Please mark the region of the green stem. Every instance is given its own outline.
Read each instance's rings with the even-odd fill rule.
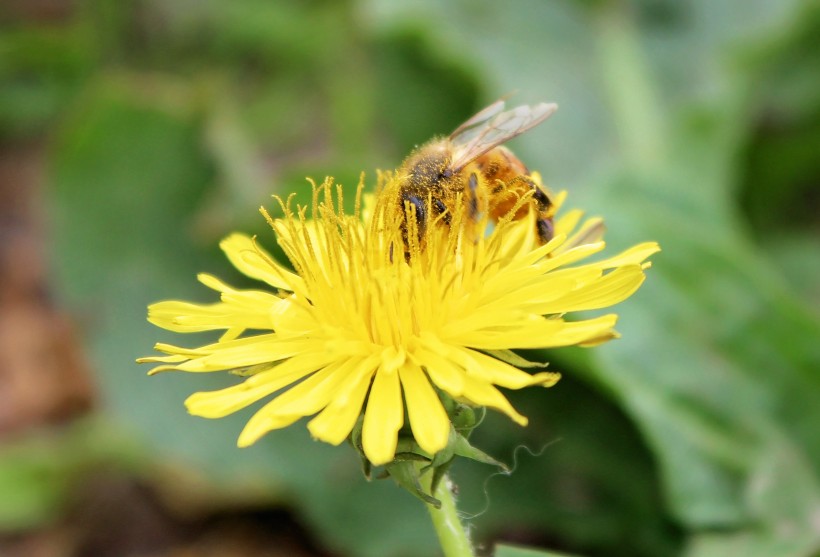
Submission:
[[[428,504],[427,506],[442,549],[445,557],[474,557],[473,549],[466,531],[459,518],[453,495],[449,485],[449,479],[445,476],[439,483],[433,496],[441,501],[441,508],[437,509],[433,506]]]

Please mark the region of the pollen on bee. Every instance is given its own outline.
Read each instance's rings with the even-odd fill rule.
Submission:
[[[422,202],[416,199],[416,204],[409,200],[405,200],[403,205],[405,227],[404,231],[405,257],[410,261],[418,260],[422,251],[423,235],[427,229],[423,224],[425,216],[419,208]]]

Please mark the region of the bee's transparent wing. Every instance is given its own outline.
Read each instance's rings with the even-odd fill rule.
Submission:
[[[486,122],[501,112],[505,106],[505,101],[503,98],[496,101],[483,109],[463,123],[451,133],[450,138],[452,140],[463,134],[468,130]]]
[[[557,105],[553,103],[542,103],[532,106],[519,106],[503,113],[504,101],[499,100],[481,111],[456,129],[450,137],[454,148],[453,155],[450,165],[453,171],[458,172],[466,165],[490,150],[523,133],[544,121],[557,110]]]

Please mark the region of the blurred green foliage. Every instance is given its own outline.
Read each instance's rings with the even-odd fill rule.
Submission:
[[[352,187],[363,170],[372,184],[376,168],[393,168],[415,144],[448,131],[484,104],[517,89],[513,102],[557,101],[562,109],[549,123],[514,141],[513,148],[555,188],[570,190],[569,204],[606,217],[611,250],[654,239],[663,245],[643,289],[619,309],[622,339],[591,351],[573,349],[534,355],[566,373],[554,390],[513,393],[512,400],[532,422],[525,431],[495,415],[476,432],[475,445],[516,465],[513,477],[492,476],[486,467],[466,463],[454,469],[464,512],[474,513],[475,532],[482,541],[498,537],[585,555],[810,557],[820,551],[820,220],[820,7],[813,1],[669,0],[394,3],[387,0],[280,2],[257,0],[83,0],[51,18],[7,7],[0,36],[0,137],[5,142],[41,140],[47,144],[54,285],[64,303],[87,324],[86,339],[106,404],[101,416],[156,459],[174,462],[227,491],[290,507],[305,520],[321,545],[341,555],[382,556],[436,555],[436,545],[421,504],[387,482],[364,483],[352,452],[314,443],[299,425],[270,435],[252,449],[236,450],[235,438],[248,414],[213,422],[186,417],[181,401],[192,391],[229,384],[230,378],[168,375],[149,379],[132,361],[167,336],[144,322],[145,305],[160,298],[209,299],[193,278],[201,270],[247,285],[216,250],[217,239],[234,229],[259,233],[263,245],[276,247],[255,208],[276,207],[269,195],[311,191],[303,177],[332,175]],[[0,497],[0,527],[17,528],[50,518],[65,488],[60,458],[44,469],[35,456],[28,476],[17,451],[0,452],[0,477],[14,477],[14,498]],[[507,547],[498,556],[529,555]]]
[[[542,551],[519,547],[503,545],[504,546],[498,546],[495,553],[494,552],[495,557],[572,557],[565,553],[557,553],[549,551]]]

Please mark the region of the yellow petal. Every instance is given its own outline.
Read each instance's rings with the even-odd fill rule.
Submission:
[[[617,319],[616,315],[612,314],[592,319],[573,322],[568,322],[558,319],[537,318],[521,323],[517,326],[499,330],[484,330],[476,331],[457,337],[446,339],[451,342],[478,349],[487,349],[544,348],[564,346],[583,343],[601,336],[613,327]]]
[[[526,426],[528,422],[527,418],[518,413],[511,405],[507,399],[493,386],[480,380],[468,379],[465,383],[465,387],[464,398],[476,405],[480,406],[484,406],[498,410],[504,413],[521,426]]]
[[[192,395],[184,402],[190,414],[209,418],[222,417],[238,410],[295,382],[325,366],[331,361],[327,354],[321,353],[305,353],[289,359],[280,364],[258,372],[241,383],[225,389],[207,392],[199,392]]]
[[[283,428],[292,424],[298,420],[301,416],[280,416],[272,414],[266,410],[273,401],[265,406],[252,416],[240,434],[237,441],[237,446],[241,448],[247,447],[253,444],[270,431]]]
[[[514,326],[497,327],[492,324],[481,323],[481,328],[473,330],[456,330],[443,334],[442,341],[451,345],[472,347],[478,349],[503,349],[532,347],[541,347],[540,343],[549,338],[563,327],[563,322],[559,320],[549,320],[544,318],[526,315]]]
[[[239,437],[238,446],[247,446],[255,442],[267,432],[287,426],[305,416],[313,414],[327,405],[335,387],[348,378],[346,371],[349,367],[348,362],[333,364],[315,373],[297,385],[268,403],[251,418]]]
[[[604,268],[613,268],[621,266],[637,264],[642,262],[651,255],[660,251],[660,247],[657,242],[644,242],[628,249],[613,257],[606,259],[596,264]]]
[[[457,397],[462,394],[464,386],[464,378],[465,372],[463,368],[459,366],[451,360],[442,355],[444,350],[430,349],[421,347],[414,351],[414,362],[424,367],[432,380],[437,386],[451,395]],[[440,347],[442,346],[440,342],[433,343],[428,341],[428,345]]]
[[[408,415],[414,438],[420,447],[431,455],[441,450],[447,445],[450,429],[450,422],[438,396],[421,368],[412,364],[405,364],[399,371],[402,386],[407,407]]]
[[[512,389],[519,389],[535,385],[554,384],[558,379],[559,375],[551,372],[545,372],[530,374],[490,356],[473,350],[462,349],[460,350],[472,364],[466,367],[468,375],[478,380]]]
[[[347,438],[360,414],[377,362],[376,358],[371,357],[360,361],[348,378],[338,389],[330,403],[313,419],[308,424],[308,429],[315,438],[334,445],[338,445]]]
[[[578,209],[571,209],[555,220],[555,229],[556,235],[559,233],[569,235],[576,227],[580,220],[583,216],[584,212]]]
[[[603,221],[600,217],[594,217],[586,220],[579,230],[568,237],[565,243],[555,250],[556,255],[567,251],[578,246],[602,242],[605,229]]]
[[[137,361],[139,363],[146,363],[159,362],[172,363],[181,362],[189,359],[185,356],[179,355],[173,354],[175,355],[161,356],[151,356],[138,358]]]
[[[184,333],[226,328],[231,326],[220,321],[229,313],[225,305],[221,303],[205,305],[176,301],[164,301],[152,304],[148,308],[148,321],[157,326],[171,331]]]
[[[199,273],[196,278],[204,285],[220,293],[227,292],[237,291],[216,277],[207,273]]]
[[[485,310],[491,310],[496,312],[518,307],[537,314],[558,313],[564,313],[564,310],[554,311],[541,311],[542,304],[548,303],[560,298],[577,287],[580,283],[589,282],[601,276],[602,270],[593,268],[580,270],[574,269],[560,270],[540,276],[519,288],[509,289],[484,305]]]
[[[595,242],[595,243],[580,245],[558,253],[552,257],[539,262],[537,266],[542,273],[546,273],[553,270],[588,257],[595,253],[599,252],[605,248],[605,242]]]
[[[167,330],[184,333],[233,328],[246,329],[272,329],[269,313],[269,308],[281,302],[280,298],[264,292],[246,292],[241,295],[237,294],[228,295],[227,303],[223,302],[207,305],[176,301],[159,302],[149,306],[148,321]]]
[[[253,336],[207,346],[201,349],[205,354],[178,365],[176,369],[183,371],[204,372],[222,370],[242,367],[286,359],[302,353],[321,350],[321,343],[310,339],[283,339],[274,333]]]
[[[639,265],[631,265],[620,267],[609,273],[576,289],[567,292],[559,298],[534,306],[534,311],[543,314],[559,313],[597,309],[617,304],[632,295],[640,286],[643,282],[645,277],[643,270]]]
[[[292,291],[303,282],[300,277],[276,263],[274,259],[264,250],[255,243],[253,239],[243,234],[236,233],[227,237],[219,244],[232,264],[244,274],[252,278],[263,281],[276,288]]]
[[[397,444],[397,435],[403,424],[403,416],[404,412],[400,387],[399,376],[397,372],[386,372],[380,369],[376,373],[368,399],[363,425],[362,442],[365,454],[370,462],[375,465],[385,464],[391,461],[394,457]]]
[[[314,414],[325,407],[333,397],[337,388],[343,383],[347,381],[351,370],[358,362],[354,360],[348,360],[334,361],[276,398],[269,406],[267,411],[273,414],[285,416],[291,415],[306,416]]]
[[[547,348],[552,347],[571,346],[576,344],[583,345],[590,343],[598,344],[605,339],[613,338],[617,335],[612,330],[618,318],[616,314],[609,314],[597,318],[567,323],[545,343],[541,346]],[[527,346],[531,349],[535,346]]]

